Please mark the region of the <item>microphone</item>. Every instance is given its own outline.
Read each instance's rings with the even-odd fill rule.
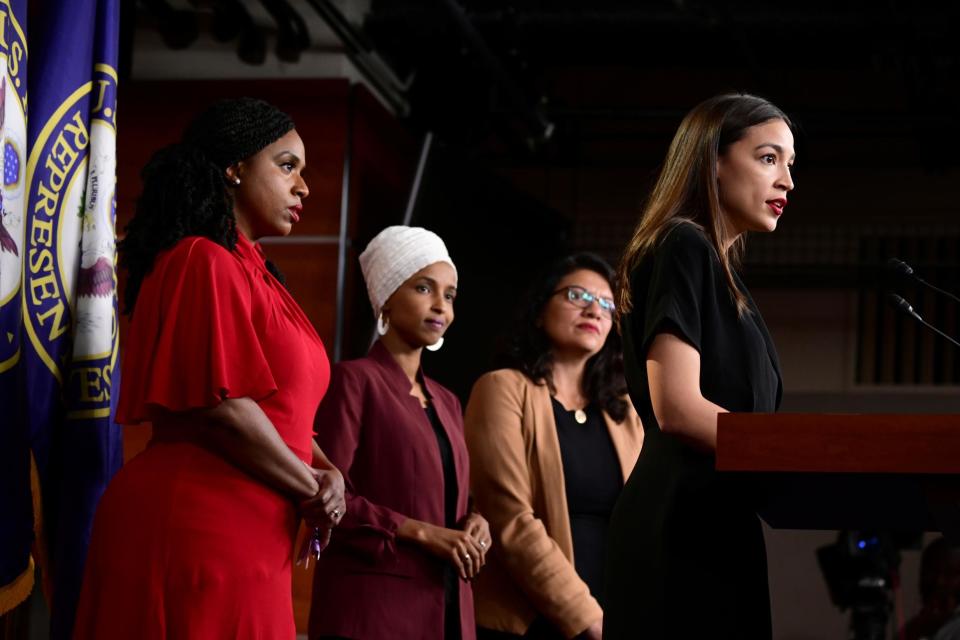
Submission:
[[[956,346],[960,348],[960,342],[940,330],[923,319],[904,298],[897,294],[893,293],[889,293],[887,297],[889,303],[900,312],[911,317],[936,333]],[[904,266],[908,267],[904,262]]]
[[[916,320],[921,322],[925,322],[923,319],[903,297],[894,293],[888,293],[888,300],[891,305],[900,312],[910,316]]]
[[[960,302],[960,298],[951,293],[933,285],[922,278],[915,274],[914,270],[906,263],[896,258],[890,258],[887,262],[887,270],[898,276],[911,278],[928,288],[948,297],[957,302]]]

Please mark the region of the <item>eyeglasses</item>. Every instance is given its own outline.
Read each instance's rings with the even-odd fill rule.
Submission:
[[[588,308],[596,301],[601,309],[603,311],[609,315],[613,314],[616,308],[613,299],[606,297],[601,297],[594,294],[579,286],[568,286],[554,292],[554,295],[564,293],[567,300],[579,308]]]

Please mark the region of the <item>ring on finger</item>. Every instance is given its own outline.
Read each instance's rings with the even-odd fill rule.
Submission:
[[[341,513],[338,507],[331,512],[331,516],[334,518],[339,518],[341,514]]]
[[[485,549],[487,545],[486,541],[482,540],[478,543],[481,549]]]
[[[465,552],[463,555],[463,558],[468,561],[472,559],[471,558],[470,554]]]

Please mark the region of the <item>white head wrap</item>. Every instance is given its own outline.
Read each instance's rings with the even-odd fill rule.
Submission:
[[[378,316],[387,299],[408,279],[422,269],[434,263],[443,262],[452,266],[456,278],[456,269],[441,238],[432,232],[420,227],[391,226],[386,228],[373,238],[359,257],[361,268],[374,314]]]

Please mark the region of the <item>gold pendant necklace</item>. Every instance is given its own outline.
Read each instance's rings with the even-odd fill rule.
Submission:
[[[577,409],[574,413],[574,418],[578,424],[585,424],[587,421],[587,416],[586,412],[582,409]]]

